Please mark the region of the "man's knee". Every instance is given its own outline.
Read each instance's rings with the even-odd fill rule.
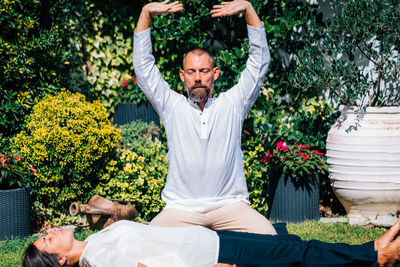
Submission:
[[[261,234],[277,234],[274,228],[267,218],[253,209],[246,203],[242,202],[239,202],[232,205],[221,208],[212,213],[215,221],[212,228],[216,230],[228,230]]]
[[[158,215],[151,220],[150,225],[161,226],[178,226],[179,220],[180,219],[179,216],[174,216],[170,211],[166,210],[162,210]]]
[[[200,224],[194,215],[188,212],[176,209],[164,209],[155,217],[153,219],[150,223],[150,225],[160,226],[173,227],[178,227],[196,225],[200,225]]]

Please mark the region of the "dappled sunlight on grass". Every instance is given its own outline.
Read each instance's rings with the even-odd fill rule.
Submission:
[[[287,226],[289,233],[298,235],[304,240],[317,239],[326,242],[342,242],[352,244],[359,244],[374,240],[381,236],[387,229],[382,227],[378,227],[370,228],[364,227],[342,223],[321,223],[314,221],[307,221],[302,223],[296,224],[288,224]]]

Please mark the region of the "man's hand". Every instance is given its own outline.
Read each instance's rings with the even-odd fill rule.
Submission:
[[[248,25],[255,27],[259,27],[263,24],[262,23],[259,18],[251,3],[247,1],[241,0],[234,0],[236,1],[228,2],[223,2],[219,5],[214,5],[212,10],[209,12],[211,12],[211,16],[214,17],[229,16],[237,14],[245,14],[245,18]]]
[[[214,5],[212,10],[211,11],[212,17],[229,16],[241,13],[245,13],[247,8],[251,7],[251,3],[248,2],[243,0],[234,0],[236,1],[228,2],[223,2],[219,5]]]
[[[164,1],[160,3],[161,2],[153,2],[148,4],[144,6],[142,11],[148,12],[151,17],[155,15],[163,14],[168,13],[174,13],[183,10],[183,6],[179,1],[175,1],[171,3],[168,4],[169,0]]]
[[[171,3],[167,3],[171,0],[165,0],[167,1],[159,2],[153,2],[148,4],[144,6],[140,15],[135,31],[137,33],[139,33],[145,30],[150,27],[151,23],[151,20],[154,15],[156,15],[168,13],[174,13],[183,10],[183,5],[177,1]]]

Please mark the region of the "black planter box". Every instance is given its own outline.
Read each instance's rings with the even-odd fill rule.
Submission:
[[[25,237],[31,235],[30,212],[31,209],[30,204],[29,193],[29,189],[25,188],[19,188],[21,189],[4,190],[0,190],[0,240],[9,239],[13,237]]]
[[[320,216],[319,209],[319,179],[318,174],[309,175],[295,179],[283,175],[279,173],[271,175],[269,183],[270,192],[269,199],[269,220],[277,222],[276,221],[296,223],[308,220],[319,220]]]
[[[140,102],[139,104],[129,103],[122,103],[117,105],[115,110],[114,117],[114,123],[118,125],[124,125],[136,120],[141,120],[148,123],[152,121],[156,123],[156,125],[160,126],[160,120],[158,115],[151,104],[148,102]]]

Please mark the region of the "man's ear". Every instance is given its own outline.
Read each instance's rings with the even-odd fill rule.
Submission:
[[[218,79],[220,72],[220,71],[219,67],[214,67],[213,71],[214,75],[214,81]]]
[[[67,259],[67,257],[65,256],[57,256],[57,259],[60,265],[62,266],[66,263]]]
[[[184,70],[180,69],[179,74],[181,81],[184,82]]]

